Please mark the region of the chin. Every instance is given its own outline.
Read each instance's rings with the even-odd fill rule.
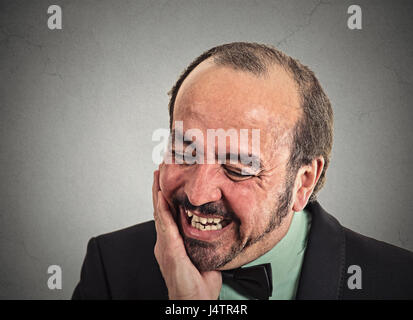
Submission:
[[[198,270],[202,272],[205,271],[211,271],[216,270],[220,263],[221,258],[217,255],[215,246],[209,243],[202,241],[194,239],[189,238],[185,238],[184,242],[187,253],[191,261]]]
[[[215,245],[214,244],[189,238],[185,238],[184,242],[188,256],[194,265],[200,272],[209,271],[213,271],[222,269],[238,255],[242,251],[239,243],[235,243],[228,249],[220,253],[221,250]]]

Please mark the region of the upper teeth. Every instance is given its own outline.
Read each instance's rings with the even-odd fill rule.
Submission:
[[[188,210],[184,210],[190,219],[192,217],[191,221],[191,225],[196,228],[203,231],[210,230],[217,230],[222,229],[221,221],[224,219],[220,218],[209,218],[201,217],[197,215],[192,211]],[[207,225],[205,224],[209,223],[212,225]]]

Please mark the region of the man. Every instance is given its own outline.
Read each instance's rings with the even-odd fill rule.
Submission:
[[[405,250],[362,236],[343,227],[319,205],[315,196],[324,183],[332,145],[332,128],[333,118],[330,103],[313,73],[299,62],[271,47],[252,43],[232,43],[213,48],[200,56],[186,69],[172,89],[169,107],[172,139],[169,152],[173,162],[164,161],[154,174],[153,191],[154,220],[90,240],[79,283],[72,297],[76,299],[324,299],[366,299],[413,298],[413,254]],[[239,133],[245,130],[259,129],[259,154],[254,154],[253,140],[243,144],[236,142],[236,148],[216,148],[207,137],[209,130]],[[242,156],[259,158],[258,166],[241,161],[228,161],[234,151]],[[196,143],[196,148],[187,149],[177,146],[181,139],[187,148],[190,142]],[[195,140],[187,138],[191,129],[201,133]],[[197,162],[186,161],[191,152],[195,151]],[[203,160],[223,157],[225,161],[210,163]]]

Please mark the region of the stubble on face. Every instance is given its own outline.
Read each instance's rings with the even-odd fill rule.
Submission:
[[[202,206],[190,208],[207,215],[208,213],[202,210],[205,205],[215,204],[217,211],[210,214],[230,213],[237,219],[237,212],[232,212],[228,204],[232,204],[239,212],[240,219],[232,221],[218,239],[206,242],[186,237],[182,229],[181,215],[177,215],[176,221],[184,241],[188,256],[200,271],[216,270],[234,266],[260,255],[283,236],[288,228],[285,217],[289,216],[295,177],[287,168],[274,174],[274,166],[281,168],[285,160],[290,140],[290,128],[293,128],[299,115],[299,96],[293,79],[280,68],[275,67],[269,78],[262,78],[226,67],[217,66],[211,61],[204,61],[185,79],[176,98],[173,118],[183,121],[190,119],[188,127],[213,128],[259,128],[266,132],[268,139],[263,139],[261,144],[267,153],[283,149],[274,156],[268,155],[262,158],[270,159],[265,166],[265,173],[255,186],[252,181],[248,188],[242,188],[234,190],[227,189],[221,194],[228,195],[232,193],[239,195],[243,192],[249,192],[249,198],[263,199],[259,204],[248,209],[246,201],[235,204],[236,198],[233,196],[213,202],[206,203]],[[177,213],[185,206],[186,195],[182,193],[171,194],[170,198]],[[280,182],[280,172],[285,172],[284,182]],[[246,203],[240,210],[241,203]],[[241,221],[246,224],[241,226]],[[221,186],[225,183],[221,180]],[[238,188],[235,184],[232,188]],[[273,193],[270,197],[269,192]]]
[[[235,239],[229,250],[223,255],[216,254],[227,244],[226,238],[216,240],[211,242],[203,241],[186,236],[182,228],[182,222],[178,213],[176,216],[176,222],[181,235],[183,239],[188,256],[192,262],[199,271],[206,271],[217,270],[220,266],[225,264],[229,261],[240,251],[242,243],[239,229],[240,221],[232,211],[226,209],[226,206],[221,202],[207,203],[200,206],[196,206],[192,205],[186,196],[180,196],[174,195],[172,201],[175,212],[179,212],[180,207],[184,208],[188,210],[193,210],[201,213],[205,215],[212,215],[221,217],[232,221],[232,227],[235,231]]]
[[[208,271],[217,270],[223,267],[243,252],[249,247],[261,241],[278,227],[289,212],[294,184],[294,175],[290,171],[285,181],[283,190],[276,198],[275,204],[271,212],[267,226],[259,236],[243,240],[240,231],[240,220],[236,218],[236,214],[226,210],[225,206],[220,203],[208,203],[198,207],[191,205],[187,197],[173,197],[172,201],[176,212],[179,212],[180,206],[190,210],[196,210],[204,214],[212,214],[219,215],[226,218],[231,218],[235,234],[235,239],[231,239],[233,243],[229,247],[224,253],[218,254],[226,244],[225,238],[211,242],[203,241],[186,236],[183,231],[179,215],[177,215],[177,224],[184,241],[184,243],[188,256],[196,268],[200,271]]]

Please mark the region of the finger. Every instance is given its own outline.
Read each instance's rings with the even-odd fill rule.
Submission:
[[[157,233],[157,240],[172,259],[174,261],[179,261],[193,267],[194,271],[197,269],[193,266],[189,259],[186,252],[184,242],[179,232],[178,227],[173,217],[168,204],[164,196],[163,195],[162,191],[159,191],[158,196],[158,211],[157,209],[158,219],[154,221]]]
[[[178,228],[174,220],[168,204],[164,196],[163,195],[162,191],[158,191],[158,212],[157,212],[159,223],[163,232],[167,233],[169,237],[173,237],[169,240],[180,238],[180,236]]]
[[[153,204],[154,208],[156,207],[157,203],[157,193],[160,189],[159,182],[159,170],[155,170],[153,176],[153,183],[152,190],[153,200]]]
[[[158,200],[158,191],[160,190],[159,185],[159,170],[155,170],[154,173],[153,178],[152,195],[153,199],[154,217],[156,220],[156,211]]]

